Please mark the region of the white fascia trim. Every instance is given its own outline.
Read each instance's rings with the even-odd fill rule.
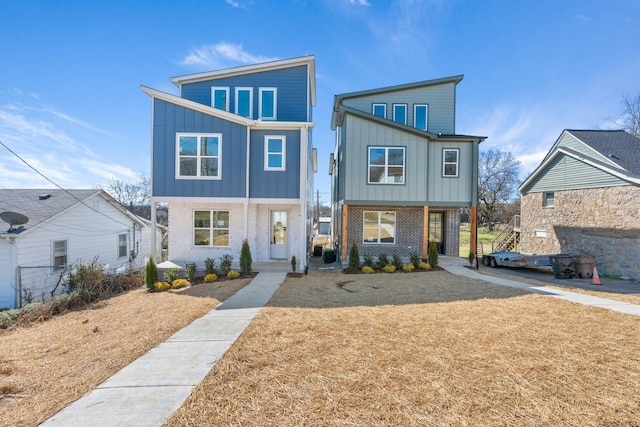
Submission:
[[[251,127],[256,130],[265,129],[269,130],[270,129],[294,130],[298,130],[312,128],[314,127],[315,123],[311,122],[294,122],[272,121],[267,121],[257,120]]]
[[[145,93],[153,98],[157,98],[165,101],[201,112],[205,114],[217,117],[243,125],[248,126],[254,125],[257,121],[247,118],[206,105],[189,100],[170,94],[150,88],[141,85],[141,90]]]
[[[250,198],[249,201],[250,204],[273,205],[299,205],[301,199],[294,199],[272,198]]]
[[[186,204],[195,203],[205,203],[213,205],[218,204],[244,204],[247,198],[241,197],[234,198],[216,197],[183,197],[169,196],[165,197],[159,196],[155,196],[151,198],[151,203],[182,203]]]
[[[520,192],[530,184],[532,180],[536,178],[547,165],[561,153],[590,165],[596,168],[611,174],[619,178],[632,183],[640,184],[640,179],[634,178],[602,165],[594,162],[588,157],[577,155],[562,148],[558,148],[555,153],[553,153],[544,160],[527,179],[523,184],[518,187],[518,191]]]
[[[314,72],[312,75],[315,75],[315,57],[312,55],[302,57],[280,60],[231,68],[227,69],[179,76],[171,78],[171,81],[178,87],[186,83],[193,83],[214,78],[228,77],[262,71],[267,71],[291,67],[301,65],[308,65]]]

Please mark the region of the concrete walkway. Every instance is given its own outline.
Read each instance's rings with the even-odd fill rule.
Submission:
[[[41,426],[80,426],[99,425],[125,427],[160,426],[177,410],[188,397],[194,387],[202,381],[216,361],[220,359],[286,278],[286,271],[269,271],[260,273],[246,286],[213,310],[178,332],[163,343],[118,372],[87,395],[44,422]]]
[[[468,263],[461,258],[449,257],[441,257],[438,264],[444,269],[455,275],[466,277],[476,280],[481,280],[499,285],[523,289],[533,293],[549,296],[585,305],[603,308],[623,313],[640,316],[640,305],[632,304],[599,297],[582,294],[545,286],[535,285],[515,280],[508,279],[482,274],[472,269],[465,267]]]

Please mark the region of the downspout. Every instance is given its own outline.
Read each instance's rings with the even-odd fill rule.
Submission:
[[[248,229],[249,225],[248,209],[250,193],[249,192],[250,188],[249,184],[250,176],[250,156],[251,148],[250,150],[251,139],[250,141],[251,133],[250,128],[247,124],[247,142],[246,165],[246,175],[244,209],[244,218],[245,222],[244,227],[245,232],[244,235],[244,239],[248,241],[249,233]]]
[[[150,239],[150,244],[149,257],[156,262],[156,244],[157,246],[156,237],[157,218],[156,209],[156,204],[155,200],[153,196],[153,160],[153,126],[155,114],[154,108],[155,104],[155,98],[152,97],[151,131],[150,152],[151,159],[150,166],[150,205],[151,211],[150,215],[151,225],[152,229]]]
[[[304,264],[301,265],[302,271],[307,271],[308,261],[308,255],[307,248],[309,244],[309,236],[307,234],[307,196],[308,163],[309,137],[309,127],[306,123],[301,130],[302,136],[301,134],[300,161],[301,170],[300,177],[300,200],[301,218],[303,219],[301,229],[303,238],[300,243],[301,255],[304,260]]]

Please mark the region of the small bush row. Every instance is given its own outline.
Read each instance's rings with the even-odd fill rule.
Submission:
[[[438,255],[435,241],[431,241],[429,246],[428,259],[429,263],[424,263],[418,253],[412,252],[409,257],[409,263],[405,264],[400,256],[395,254],[389,259],[388,255],[384,253],[379,254],[375,263],[377,267],[388,273],[392,273],[396,271],[412,272],[417,269],[424,270],[428,270],[437,265],[438,261]],[[351,247],[349,254],[349,270],[354,271],[360,270],[362,273],[369,274],[374,273],[374,262],[373,257],[369,254],[363,255],[363,267],[360,269],[360,259],[358,245],[354,242]]]

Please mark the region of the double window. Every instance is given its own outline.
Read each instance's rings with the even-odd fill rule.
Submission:
[[[264,169],[271,171],[282,171],[286,170],[286,136],[272,136],[266,135],[264,141]]]
[[[226,111],[229,111],[229,87],[212,87],[212,106],[215,108]]]
[[[230,218],[229,211],[194,211],[194,246],[229,247],[229,220]]]
[[[398,123],[407,125],[407,105],[405,104],[393,104],[393,120]]]
[[[277,120],[277,88],[259,88],[259,119],[266,120]]]
[[[176,135],[177,143],[176,177],[181,178],[221,179],[221,155],[222,149],[221,144],[222,134],[186,134],[180,133]]]
[[[67,240],[60,240],[58,241],[53,241],[52,246],[52,251],[53,265],[55,270],[61,269],[67,266]]]
[[[405,147],[369,147],[368,160],[368,184],[404,184],[405,178]]]
[[[459,161],[459,149],[443,149],[443,176],[448,177],[458,177]]]
[[[236,114],[241,116],[250,118],[252,117],[253,103],[253,88],[249,87],[238,87],[235,91],[235,110]]]
[[[365,211],[363,214],[363,243],[368,244],[395,244],[396,217],[396,213],[393,211]]]
[[[127,233],[123,233],[118,235],[118,258],[122,258],[127,256],[128,248],[128,235]]]

